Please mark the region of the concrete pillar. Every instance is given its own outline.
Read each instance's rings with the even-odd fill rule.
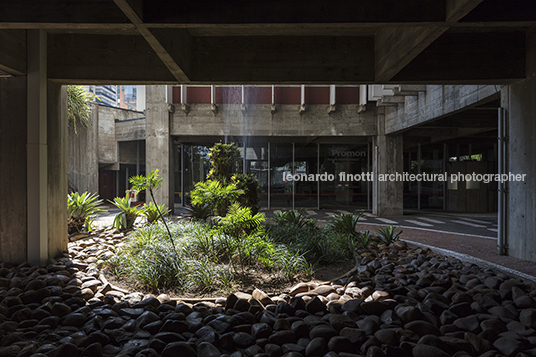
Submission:
[[[511,181],[507,183],[506,212],[506,246],[508,255],[525,260],[536,261],[536,221],[533,217],[536,217],[536,182],[536,143],[534,139],[536,135],[536,90],[536,33],[532,31],[527,38],[527,47],[528,51],[527,70],[528,78],[515,84],[501,87],[501,105],[505,110],[506,118],[508,122],[507,143],[507,166],[506,171],[515,174],[526,174],[524,181]]]
[[[48,82],[48,87],[47,110],[48,116],[47,125],[48,149],[48,181],[47,200],[48,204],[47,208],[48,220],[48,258],[59,256],[67,247],[68,240],[67,233],[67,208],[66,199],[68,191],[68,171],[67,167],[68,141],[67,104],[67,94],[66,87],[53,83]]]
[[[27,229],[27,168],[26,164],[27,156],[26,140],[27,124],[26,120],[27,114],[27,101],[26,92],[27,84],[25,75],[8,78],[0,78],[0,262],[24,262],[27,258],[26,245]]]
[[[167,86],[163,85],[156,85],[152,86],[146,86],[146,172],[148,173],[156,169],[159,169],[160,177],[164,179],[160,187],[154,194],[158,204],[164,203],[168,207],[173,208],[173,171],[171,168],[171,163],[172,157],[171,150],[172,141],[170,137],[170,120],[167,102]],[[146,201],[151,200],[148,195]]]
[[[33,264],[44,263],[48,257],[48,218],[47,214],[48,200],[47,184],[48,186],[47,115],[47,37],[45,30],[28,30],[27,35],[28,70],[27,79],[27,204],[27,260]]]
[[[373,169],[374,175],[373,198],[373,214],[381,216],[392,216],[403,215],[403,181],[379,180],[379,174],[388,174],[403,173],[403,140],[402,135],[385,135],[385,113],[383,107],[376,107],[377,133],[373,141]]]
[[[46,66],[46,32],[39,30],[29,30],[27,39],[28,49],[28,73],[26,77],[0,78],[0,189],[0,261],[19,263],[25,261],[35,264],[44,263],[50,258],[57,257],[67,246],[67,210],[66,206],[67,184],[67,153],[66,92],[59,85],[47,83]]]

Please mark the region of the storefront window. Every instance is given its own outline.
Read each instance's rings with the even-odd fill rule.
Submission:
[[[369,171],[369,166],[368,161],[370,157],[367,145],[335,144],[320,145],[320,174],[332,174],[334,180],[320,180],[320,205],[322,208],[346,206],[354,206],[367,209],[372,183],[355,176]]]
[[[286,180],[286,175],[294,173],[294,167],[292,158],[293,144],[289,143],[271,143],[270,148],[270,204],[271,208],[281,208],[288,209],[293,207],[293,182]]]

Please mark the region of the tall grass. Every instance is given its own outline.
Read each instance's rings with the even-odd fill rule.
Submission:
[[[135,230],[130,234],[128,244],[118,249],[116,256],[109,260],[109,266],[115,274],[154,292],[172,290],[180,293],[186,291],[195,292],[228,291],[237,283],[240,276],[251,267],[258,271],[264,271],[286,280],[291,280],[299,276],[310,276],[314,270],[302,254],[297,251],[275,243],[262,234],[245,234],[238,239],[203,222],[190,221],[169,224],[176,251],[168,239],[166,229],[160,222]],[[237,267],[241,268],[240,275]]]

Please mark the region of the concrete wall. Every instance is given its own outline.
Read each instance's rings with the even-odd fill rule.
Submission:
[[[426,85],[426,92],[419,92],[417,96],[406,96],[404,104],[400,104],[395,107],[386,107],[385,114],[385,130],[386,134],[392,134],[432,120],[440,118],[446,115],[454,113],[470,106],[481,104],[494,99],[498,99],[497,92],[501,89],[497,86],[487,85]]]
[[[115,126],[115,137],[118,142],[127,141],[145,140],[146,132],[146,119],[116,121]]]
[[[536,33],[532,33],[528,38],[529,59],[528,64],[528,79],[508,86],[503,86],[501,92],[501,104],[506,110],[508,123],[507,164],[507,171],[527,175],[525,181],[509,182],[507,186],[508,192],[507,200],[506,233],[506,242],[509,255],[525,260],[536,261],[536,168],[535,164],[536,160],[536,44]]]
[[[113,169],[119,169],[119,163],[128,163],[122,161],[121,156],[130,158],[133,154],[135,159],[136,151],[128,152],[121,152],[119,142],[145,139],[145,119],[137,119],[144,116],[142,112],[126,110],[92,103],[91,108],[91,124],[88,128],[78,125],[75,133],[73,126],[69,126],[69,181],[81,192],[89,191],[97,194],[99,187],[99,163],[111,165]],[[123,147],[124,150],[132,150],[128,145]]]
[[[211,110],[211,104],[191,104],[189,113],[185,113],[178,104],[171,120],[171,135],[195,135],[222,136],[226,135],[275,136],[365,136],[376,134],[373,111],[367,111],[362,114],[358,114],[358,105],[337,105],[337,110],[328,115],[328,105],[306,105],[305,113],[299,114],[299,105],[277,105],[276,111],[272,116],[269,105],[247,105],[244,112],[241,105],[223,104],[218,105],[218,111],[215,115]]]
[[[27,259],[26,243],[27,229],[27,169],[26,165],[27,159],[26,143],[27,139],[27,119],[26,76],[19,76],[10,78],[0,78],[0,202],[0,261],[7,262],[21,262]]]
[[[69,125],[69,134],[68,173],[69,181],[81,192],[86,192],[98,193],[99,184],[98,177],[98,134],[98,127],[97,123],[98,113],[97,113],[99,106],[95,104],[92,104],[91,118],[90,119],[91,125],[87,128],[77,124],[77,130],[75,131],[72,125]]]

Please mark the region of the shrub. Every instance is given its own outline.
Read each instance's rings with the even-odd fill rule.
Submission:
[[[212,166],[208,174],[208,179],[218,181],[224,185],[230,183],[232,174],[237,171],[241,160],[240,152],[235,143],[225,144],[220,142],[215,144],[209,151],[208,155]]]
[[[345,235],[354,236],[354,237],[358,235],[356,228],[359,219],[363,213],[362,211],[359,215],[347,214],[341,214],[336,216],[330,217],[328,224],[329,228],[338,233]]]
[[[114,201],[108,201],[114,205],[121,210],[116,216],[113,222],[113,227],[122,231],[132,229],[133,226],[137,217],[141,214],[141,210],[136,206],[131,206],[131,200],[129,196],[122,198],[118,197],[114,198]]]
[[[148,202],[150,203],[146,204],[141,208],[140,213],[145,217],[148,224],[152,224],[156,222],[159,218],[167,215],[171,212],[170,209],[166,208],[164,204],[158,205],[158,206],[152,202]]]
[[[214,214],[213,208],[210,204],[206,203],[204,204],[187,204],[185,207],[186,212],[185,217],[194,220],[201,221],[205,221]]]
[[[98,195],[85,192],[81,194],[74,192],[68,195],[67,208],[68,206],[68,232],[69,234],[82,231],[83,228],[87,231],[91,231],[91,223],[96,216],[107,211],[102,204],[103,200],[98,198]]]
[[[313,227],[315,226],[317,221],[315,219],[311,219],[307,218],[307,217],[303,211],[290,210],[288,211],[284,211],[275,213],[272,219],[275,224],[282,226],[290,226],[298,228]]]
[[[242,195],[238,196],[237,200],[241,206],[245,207],[249,207],[253,213],[257,213],[259,209],[258,203],[260,199],[258,192],[259,185],[257,179],[252,175],[236,174],[231,177],[232,183],[236,184],[236,187],[244,192]]]
[[[223,184],[222,182],[214,180],[206,180],[208,181],[196,183],[195,188],[191,193],[191,197],[193,205],[208,205],[213,208],[214,214],[221,216],[225,216],[228,208],[231,203],[238,198],[238,196],[244,193],[244,191],[237,188],[235,184]]]
[[[359,232],[359,233],[357,237],[357,241],[359,245],[360,248],[369,248],[370,245],[374,243],[374,238],[372,234],[367,230]]]
[[[397,232],[397,230],[401,227],[386,226],[388,227],[379,228],[377,231],[377,237],[379,238],[380,242],[386,245],[388,245],[394,242],[399,240],[402,232],[401,230]]]
[[[353,258],[353,251],[347,250],[347,241],[342,235],[336,234],[328,229],[310,225],[300,227],[297,225],[283,225],[273,224],[268,226],[267,233],[268,239],[277,244],[283,244],[287,246],[294,252],[301,252],[308,262],[315,264],[322,264],[331,263],[334,261],[347,260]]]
[[[290,280],[297,276],[312,275],[313,267],[307,263],[301,254],[266,240],[262,230],[262,224],[258,224],[259,230],[249,234],[240,233],[236,239],[222,232],[222,227],[213,227],[203,222],[192,221],[169,224],[177,251],[173,250],[170,240],[163,239],[166,234],[166,228],[159,222],[130,232],[128,244],[117,249],[117,254],[107,262],[115,275],[123,276],[131,281],[155,292],[164,290],[205,292],[217,290],[229,291],[236,282],[239,275],[233,267],[233,261],[245,264],[242,273],[255,266],[257,272],[261,270],[275,272],[285,279]],[[236,227],[241,219],[233,219],[231,226]]]

